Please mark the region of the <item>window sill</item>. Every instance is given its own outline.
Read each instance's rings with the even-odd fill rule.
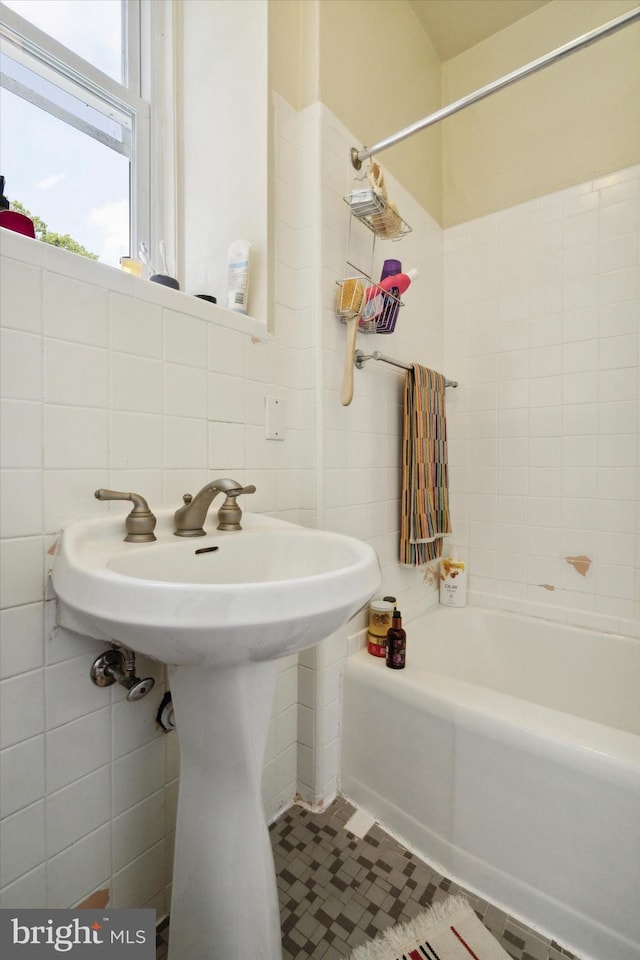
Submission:
[[[0,227],[0,255],[39,267],[75,280],[129,296],[215,324],[264,339],[271,339],[266,321],[240,314],[181,291],[177,291],[128,274],[119,269],[84,257]]]

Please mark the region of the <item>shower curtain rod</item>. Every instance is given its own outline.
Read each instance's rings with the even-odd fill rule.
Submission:
[[[359,150],[354,146],[351,150],[351,161],[354,168],[359,171],[363,161],[404,140],[416,133],[464,109],[474,103],[580,49],[628,25],[640,17],[640,5],[628,11],[624,14],[581,36],[512,72],[492,82],[440,109],[423,119],[380,141],[371,147],[364,147]]]
[[[354,364],[359,369],[363,368],[364,363],[371,359],[389,364],[405,370],[409,370],[414,369],[412,365],[389,357],[376,350],[367,355],[361,349],[357,349],[354,355]],[[458,382],[445,377],[444,386],[454,388],[458,387]]]

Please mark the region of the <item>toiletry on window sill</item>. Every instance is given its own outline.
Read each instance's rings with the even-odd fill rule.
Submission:
[[[239,240],[231,244],[228,251],[227,292],[227,307],[235,312],[246,315],[247,311],[249,279],[249,268],[251,244],[247,241]]]

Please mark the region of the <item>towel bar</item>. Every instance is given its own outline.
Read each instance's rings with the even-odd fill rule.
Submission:
[[[412,365],[394,359],[382,354],[380,351],[374,351],[370,354],[365,354],[362,350],[358,349],[354,355],[354,363],[357,368],[361,369],[366,361],[371,359],[389,364],[407,370],[412,369]],[[445,387],[458,387],[458,381],[450,380],[445,377]]]

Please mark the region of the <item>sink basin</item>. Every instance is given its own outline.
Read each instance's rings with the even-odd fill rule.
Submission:
[[[173,537],[173,511],[158,515],[157,542],[149,544],[124,543],[122,518],[108,517],[77,522],[64,530],[53,565],[52,582],[59,600],[60,624],[95,638],[119,642],[165,663],[208,667],[283,656],[321,640],[350,618],[372,595],[381,580],[376,554],[367,543],[336,533],[312,530],[262,515],[244,513],[242,531],[215,532],[201,538],[186,539]]]
[[[180,781],[173,874],[169,960],[211,960],[215,957],[278,960],[281,956],[278,897],[271,847],[262,807],[261,776],[277,678],[277,659],[318,642],[342,625],[368,601],[381,582],[377,557],[370,545],[340,534],[306,529],[274,518],[244,513],[241,531],[215,532],[203,537],[185,539],[173,537],[173,510],[159,513],[155,543],[125,543],[124,517],[84,520],[65,528],[57,549],[52,571],[60,625],[93,638],[115,641],[166,663],[180,745]]]

